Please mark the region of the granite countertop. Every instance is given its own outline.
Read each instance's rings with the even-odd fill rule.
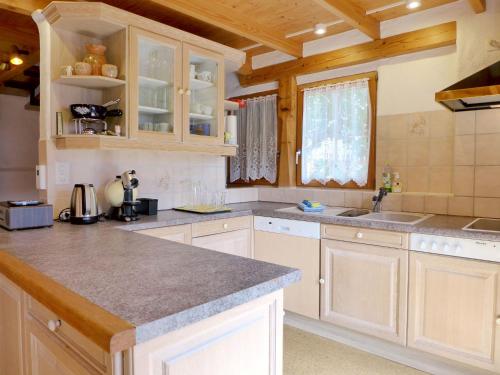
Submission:
[[[128,224],[115,221],[102,222],[92,225],[80,226],[57,222],[52,228],[46,228],[9,232],[0,228],[0,249],[12,255],[37,271],[117,317],[135,326],[136,343],[141,343],[288,286],[301,278],[298,270],[164,240],[132,232],[134,230],[220,218],[215,215],[192,215],[174,211],[163,211],[156,217],[144,217],[136,223]],[[251,210],[244,206],[223,217],[252,214]]]
[[[300,271],[267,263],[198,248],[134,233],[138,230],[249,215],[255,215],[398,231],[487,240],[500,240],[499,234],[464,231],[460,229],[474,219],[470,217],[435,215],[415,225],[365,221],[342,217],[328,217],[295,212],[277,211],[295,205],[287,203],[263,202],[250,202],[231,205],[233,212],[210,215],[202,215],[170,210],[160,211],[157,216],[142,217],[139,221],[131,223],[109,221],[87,226],[79,226],[57,223],[51,228],[11,232],[0,230],[0,248],[72,291],[136,327],[136,342],[140,343],[203,319],[284,287],[300,279]]]

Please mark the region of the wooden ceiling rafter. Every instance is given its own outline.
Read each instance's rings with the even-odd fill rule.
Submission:
[[[359,7],[354,3],[348,0],[315,0],[316,3],[337,17],[338,17],[351,26],[359,30],[373,39],[380,39],[380,22],[370,15],[366,15],[366,10]]]
[[[240,84],[245,87],[279,80],[285,77],[314,73],[369,62],[385,58],[432,49],[455,44],[456,40],[456,22],[450,22],[444,24],[404,33],[365,43],[285,62],[253,70],[251,74],[239,75]]]
[[[476,14],[477,13],[481,13],[486,11],[486,1],[484,0],[468,0],[470,5]]]
[[[302,44],[287,39],[283,36],[279,36],[275,31],[257,23],[255,20],[248,17],[239,17],[235,12],[228,9],[221,4],[216,4],[205,2],[209,6],[203,6],[190,0],[149,0],[152,2],[186,15],[228,31],[290,55],[296,57],[302,57]]]
[[[49,0],[0,0],[0,9],[3,9],[30,16],[33,11],[38,9],[42,9],[52,1]]]

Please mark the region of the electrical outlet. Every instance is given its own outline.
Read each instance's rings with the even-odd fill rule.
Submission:
[[[70,163],[68,162],[56,162],[55,175],[55,181],[56,185],[65,185],[70,184]]]

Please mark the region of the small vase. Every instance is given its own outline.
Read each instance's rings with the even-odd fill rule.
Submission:
[[[92,75],[101,75],[102,69],[102,65],[108,63],[105,56],[106,46],[98,44],[86,44],[87,53],[83,60],[85,62],[91,65],[92,69]]]

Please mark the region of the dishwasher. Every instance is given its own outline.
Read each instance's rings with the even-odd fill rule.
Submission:
[[[254,255],[255,259],[302,270],[302,277],[299,282],[291,285],[284,290],[284,306],[285,310],[315,319],[319,319],[320,283],[320,224],[317,223],[259,216],[254,216]]]

